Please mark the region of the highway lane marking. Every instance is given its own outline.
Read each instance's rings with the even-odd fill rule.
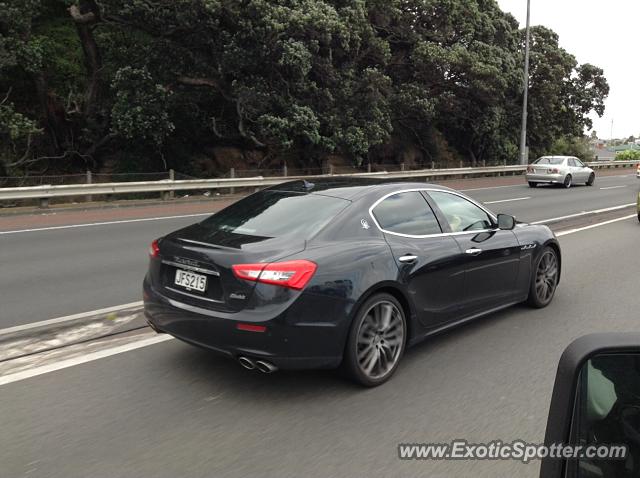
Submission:
[[[622,221],[627,220],[631,218],[635,218],[638,216],[634,214],[626,216],[606,221],[600,223],[596,223],[591,225],[560,232],[556,233],[556,236],[559,237],[580,232],[602,226]]]
[[[460,192],[477,191],[494,189],[509,188],[518,187],[522,187],[526,185],[527,184],[523,182],[522,184],[510,185],[495,186],[487,187],[475,188],[463,189],[459,189]]]
[[[156,221],[170,219],[188,218],[190,217],[209,216],[214,213],[210,212],[208,213],[202,213],[182,215],[156,217],[125,220],[111,221],[92,223],[74,224],[72,225],[56,226],[28,229],[5,231],[0,231],[0,235],[5,235],[29,232],[33,232],[55,230],[99,226],[107,225],[124,224],[140,222]]]
[[[503,200],[487,201],[483,203],[489,205],[492,204],[504,203],[506,202],[521,201],[531,199],[531,197],[521,197],[519,198],[505,199]]]
[[[137,307],[141,307],[144,303],[141,301],[134,302],[100,309],[71,315],[37,322],[0,329],[0,336],[50,325],[56,325],[96,315],[103,315],[122,310]]]
[[[619,186],[602,187],[598,189],[602,190],[606,190],[622,188],[626,188],[628,186],[626,185],[617,185]]]
[[[553,218],[530,222],[528,224],[545,224],[551,222],[555,222],[567,219],[570,219],[586,215],[602,213],[609,212],[630,207],[636,205],[635,201],[634,203],[630,203],[596,210],[586,211],[581,211],[583,212]]]
[[[93,361],[141,348],[163,342],[174,339],[172,336],[163,334],[154,336],[134,342],[90,353],[86,355],[72,358],[56,362],[0,377],[0,386],[52,372]]]
[[[622,174],[620,175],[615,174],[611,175],[597,176],[599,180],[606,179],[618,178],[622,178],[635,177],[635,174]]]
[[[18,234],[19,233],[46,231],[98,226],[124,224],[140,222],[156,221],[170,219],[175,219],[206,216],[213,214],[213,212],[208,213],[202,213],[144,218],[125,220],[110,221],[91,223],[87,223],[37,228],[5,231],[0,231],[0,235]],[[464,192],[478,191],[496,189],[522,187],[526,185],[524,181],[522,184],[494,186],[477,188],[459,189],[459,191]],[[603,179],[627,177],[635,177],[635,175],[613,175],[599,178]],[[487,202],[484,204],[494,204],[511,200],[504,200],[502,201],[495,201]],[[551,221],[556,219],[544,220]]]
[[[492,186],[476,188],[458,189],[458,191],[463,192],[479,191],[486,190],[507,188],[522,187],[528,187],[526,181],[523,180],[523,182],[519,184],[510,185]],[[626,174],[622,175],[617,175],[597,176],[599,182],[600,181],[606,179],[615,179],[633,177],[637,176],[634,174]]]

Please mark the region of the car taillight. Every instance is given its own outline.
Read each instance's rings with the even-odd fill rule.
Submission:
[[[266,326],[251,324],[241,323],[237,323],[236,328],[243,331],[257,332],[261,333],[266,331],[267,327]]]
[[[559,174],[559,169],[557,168],[553,168],[549,170],[549,173],[554,174]]]
[[[534,172],[534,168],[532,166],[528,166],[527,168],[527,172],[530,173]]]
[[[312,277],[318,267],[315,263],[307,260],[294,260],[264,264],[245,264],[233,265],[232,269],[236,277],[246,280],[281,286],[297,290],[303,289]]]
[[[149,247],[149,256],[153,258],[158,257],[160,251],[158,243],[158,240],[154,240]]]

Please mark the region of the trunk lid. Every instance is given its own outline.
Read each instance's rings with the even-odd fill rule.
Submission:
[[[277,238],[268,238],[238,234],[221,231],[212,232],[200,224],[196,224],[166,236],[160,243],[160,255],[161,261],[159,281],[163,294],[173,299],[199,307],[226,312],[238,312],[245,307],[252,295],[256,282],[239,279],[234,275],[232,268],[233,264],[264,263],[275,262],[305,249],[305,241]],[[180,270],[206,276],[206,288],[203,292],[176,284],[176,275]]]

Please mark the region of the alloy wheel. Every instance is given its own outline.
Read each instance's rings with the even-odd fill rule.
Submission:
[[[392,303],[388,301],[380,301],[371,306],[364,316],[357,333],[357,358],[358,366],[365,375],[371,379],[380,379],[392,371],[398,361],[402,351],[405,335],[405,326],[400,310]]]
[[[540,302],[545,304],[549,302],[553,296],[557,284],[558,272],[558,263],[556,255],[552,250],[546,250],[538,263],[538,268],[536,272],[536,277],[535,288],[537,297]]]

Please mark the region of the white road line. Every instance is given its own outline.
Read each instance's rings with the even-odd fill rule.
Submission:
[[[459,189],[458,191],[464,192],[475,191],[487,190],[494,189],[508,188],[519,187],[523,187],[527,184],[523,182],[522,184],[510,185],[495,186],[489,187],[474,188],[466,189]]]
[[[630,219],[631,218],[635,218],[638,216],[635,214],[630,215],[614,219],[582,227],[560,232],[556,234],[557,238],[562,236],[576,233],[602,226]]]
[[[479,191],[495,189],[509,188],[520,187],[520,188],[524,187],[528,187],[526,182],[523,176],[523,180],[521,184],[509,185],[493,186],[476,188],[460,189],[457,191],[466,192]],[[617,179],[622,178],[635,177],[635,174],[627,174],[623,175],[616,175],[602,176],[598,176],[598,181],[606,179]]]
[[[5,235],[32,232],[46,231],[99,226],[154,221],[204,216],[210,215],[214,212],[209,213],[203,213],[180,215],[124,220],[77,224],[27,229],[4,231],[0,231],[0,235]],[[461,189],[458,191],[465,192],[478,191],[495,189],[521,187],[525,186],[526,182],[521,184],[485,187],[477,188]],[[508,200],[485,202],[485,204],[493,204],[517,200],[531,199],[529,198],[520,198]],[[626,177],[636,175],[614,175],[602,177],[601,179],[610,178]],[[615,186],[610,188],[599,188],[602,189],[612,189],[625,186]],[[539,223],[545,222],[541,220]],[[554,219],[544,221],[550,221]]]
[[[597,176],[598,180],[609,179],[624,178],[633,177],[636,175],[634,174],[629,174],[617,175],[613,174],[615,175],[605,175],[603,176],[599,175]]]
[[[13,333],[51,325],[56,325],[95,315],[103,315],[118,311],[135,307],[139,307],[143,305],[143,301],[139,301],[131,303],[90,311],[57,318],[21,325],[0,329],[0,336]]]
[[[491,204],[495,204],[507,202],[520,201],[531,199],[531,197],[523,197],[519,198],[507,199],[502,200],[488,201],[487,201],[483,203],[488,205]]]
[[[617,210],[622,209],[636,205],[636,203],[630,203],[596,210],[586,211],[581,211],[583,212],[553,218],[530,222],[530,224],[545,224],[551,222],[556,222],[561,220],[570,219],[586,215],[599,213],[610,212]]]
[[[622,188],[626,188],[628,186],[626,185],[617,185],[619,186],[602,187],[598,189],[602,190],[606,190]]]
[[[55,226],[39,228],[17,230],[5,231],[0,231],[0,235],[5,235],[30,232],[57,230],[88,227],[108,225],[133,223],[140,222],[156,221],[170,219],[185,218],[203,216],[210,216],[213,212],[209,213],[204,213],[181,215],[156,217],[125,220],[112,221],[92,223],[77,224],[60,226]]]
[[[4,385],[66,368],[100,359],[141,348],[173,339],[172,336],[162,334],[127,344],[98,351],[81,356],[68,359],[15,373],[0,377],[0,385]]]

